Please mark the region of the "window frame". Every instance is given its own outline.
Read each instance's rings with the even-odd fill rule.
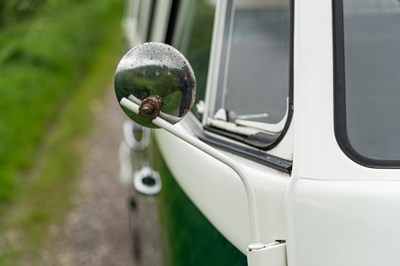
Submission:
[[[355,162],[363,166],[371,168],[384,169],[396,169],[400,168],[400,160],[380,160],[367,157],[358,152],[352,145],[348,137],[347,124],[346,101],[346,91],[345,48],[344,25],[344,15],[343,0],[332,0],[333,36],[333,76],[334,82],[333,86],[334,90],[334,128],[336,140],[340,148],[346,155],[348,157]]]
[[[226,29],[226,22],[230,23],[229,27],[232,28],[231,18],[231,14],[234,10],[234,0],[226,0],[217,5],[215,24],[214,25],[213,40],[210,63],[205,100],[206,102],[206,106],[202,123],[206,131],[210,131],[232,140],[238,141],[257,149],[266,150],[270,150],[276,147],[284,138],[290,127],[294,110],[293,105],[293,93],[294,65],[293,61],[294,53],[294,20],[295,4],[294,0],[289,0],[289,21],[289,57],[288,88],[288,101],[286,114],[283,119],[286,117],[286,121],[284,121],[284,125],[281,131],[275,135],[266,133],[266,135],[271,136],[273,140],[267,143],[247,143],[240,140],[242,139],[239,134],[235,134],[234,132],[214,127],[210,127],[210,120],[215,114],[215,108],[218,94],[222,93],[223,88],[220,88],[220,76],[222,72],[226,71],[226,68],[223,68],[226,63],[226,61],[222,59],[226,53],[223,48],[228,40],[226,34],[230,29]],[[262,123],[266,125],[272,125],[274,124]]]

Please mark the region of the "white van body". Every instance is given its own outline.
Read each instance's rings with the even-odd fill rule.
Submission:
[[[352,158],[343,149],[338,141],[337,127],[335,101],[341,100],[335,97],[335,66],[335,23],[334,11],[338,8],[334,0],[312,0],[290,1],[292,25],[291,47],[292,95],[287,108],[294,108],[291,114],[286,113],[284,120],[290,114],[290,120],[283,137],[275,147],[268,149],[258,149],[228,138],[215,132],[203,129],[212,126],[227,131],[231,130],[232,124],[216,118],[216,107],[221,65],[226,58],[220,56],[223,52],[224,24],[230,16],[229,8],[234,2],[229,0],[219,0],[217,4],[204,110],[202,121],[190,114],[175,126],[190,135],[204,139],[210,138],[215,141],[223,141],[225,148],[213,145],[242,166],[255,189],[261,242],[267,244],[279,241],[286,243],[286,252],[279,265],[302,266],[337,266],[400,265],[400,255],[397,244],[400,238],[400,175],[398,155],[389,166],[363,164]],[[154,130],[161,153],[172,173],[183,190],[216,228],[235,246],[245,254],[251,241],[248,208],[245,190],[240,179],[231,168],[166,131]],[[287,167],[274,167],[226,149],[227,145],[234,145],[258,154],[288,163]],[[166,31],[163,21],[167,15],[159,15],[152,26],[156,28],[153,40],[162,41],[161,32]],[[347,0],[348,5],[369,5],[369,1]],[[268,123],[261,128],[273,131],[275,125]],[[237,123],[232,131],[245,130],[246,124],[239,127]],[[253,100],[251,96],[241,100],[250,105]],[[159,1],[162,5],[170,7],[171,1]],[[243,1],[238,1],[235,7],[246,6]],[[265,1],[271,5],[280,1]],[[400,124],[399,118],[392,123]],[[271,265],[267,260],[262,265]],[[168,14],[169,8],[162,8]],[[255,7],[261,1],[255,1]],[[283,130],[278,128],[278,134]]]

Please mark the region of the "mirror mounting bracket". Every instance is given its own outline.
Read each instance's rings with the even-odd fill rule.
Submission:
[[[173,47],[160,43],[144,43],[133,48],[122,58],[117,68],[115,76],[115,89],[117,98],[123,110],[132,120],[146,127],[160,127],[186,142],[216,159],[232,169],[237,174],[244,185],[249,215],[250,234],[251,242],[247,248],[248,265],[253,266],[264,265],[265,261],[274,262],[270,265],[286,265],[286,256],[281,255],[286,252],[286,243],[275,242],[265,245],[260,240],[260,236],[256,197],[254,187],[248,175],[240,164],[223,153],[205,143],[199,139],[172,125],[181,120],[186,113],[191,109],[195,99],[196,83],[194,73],[186,58]]]
[[[256,198],[254,188],[249,179],[242,166],[235,161],[219,151],[206,144],[197,138],[190,135],[169,123],[160,117],[158,116],[152,120],[155,125],[167,131],[188,143],[208,154],[219,161],[230,167],[240,178],[244,186],[246,193],[249,213],[250,231],[251,242],[248,246],[248,250],[261,250],[265,248],[265,244],[261,243],[260,238],[257,209]],[[135,103],[123,97],[120,102],[122,106],[139,115],[139,106]]]

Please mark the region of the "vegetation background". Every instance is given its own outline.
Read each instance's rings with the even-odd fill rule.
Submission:
[[[123,0],[0,0],[0,265],[21,265],[21,261],[33,261],[46,238],[50,227],[62,223],[67,213],[72,207],[73,186],[80,169],[80,164],[85,153],[85,147],[82,140],[88,135],[93,122],[93,114],[111,83],[118,60],[123,52],[121,26]],[[162,173],[164,189],[160,197],[161,228],[165,232],[164,241],[165,265],[246,265],[246,258],[227,241],[207,220],[190,201],[173,179],[166,166],[155,150],[158,169]],[[200,22],[189,38],[194,46],[193,50],[183,51],[190,58],[199,80],[199,99],[204,95],[209,49],[203,42],[211,39],[212,21],[205,16],[213,16],[213,10],[201,1],[193,1],[198,3],[195,19]]]
[[[111,85],[112,76],[122,51],[120,26],[123,0],[0,0],[0,246],[0,265],[16,265],[22,256],[33,256],[44,239],[49,225],[60,223],[72,205],[70,189],[79,170],[81,158],[86,153],[81,141],[91,127],[93,111],[105,92]]]

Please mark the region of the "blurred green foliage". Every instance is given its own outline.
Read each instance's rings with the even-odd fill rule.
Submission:
[[[85,151],[89,148],[83,141],[93,124],[94,112],[100,108],[104,94],[110,87],[113,73],[121,53],[122,35],[120,28],[123,2],[119,0],[85,1],[48,0],[36,7],[35,12],[0,29],[0,225],[0,265],[38,265],[38,254],[44,240],[50,237],[49,230],[50,226],[59,225],[73,205],[71,197]]]
[[[120,0],[105,0],[101,1],[93,0],[82,1],[52,0],[0,0],[0,205],[12,199],[24,172],[34,164],[38,146],[55,124],[57,116],[71,97],[76,93],[76,89],[83,78],[90,62],[94,55],[97,48],[105,38],[105,29],[107,24],[121,6]]]
[[[8,25],[14,24],[24,19],[27,19],[33,15],[38,10],[43,6],[46,1],[44,0],[2,0],[0,3],[0,27],[4,27]]]
[[[59,8],[60,6],[64,6],[80,4],[81,0],[0,0],[0,28],[10,26],[25,20],[30,20],[34,16],[45,9],[49,9],[51,10]]]

